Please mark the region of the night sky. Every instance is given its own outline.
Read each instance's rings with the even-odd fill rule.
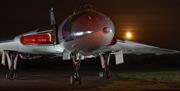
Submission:
[[[134,36],[135,34],[133,41],[135,41],[143,43],[161,47],[166,48],[180,50],[180,0],[89,0],[95,7],[97,11],[101,12],[110,17],[113,21],[115,25],[117,34],[118,37],[122,37],[127,30],[133,32]],[[12,37],[19,34],[35,29],[42,26],[48,25],[49,23],[48,15],[50,6],[55,8],[55,13],[56,19],[59,24],[68,16],[72,13],[75,8],[79,5],[81,0],[4,0],[0,1],[0,29],[1,27],[0,34],[0,38],[5,38]]]

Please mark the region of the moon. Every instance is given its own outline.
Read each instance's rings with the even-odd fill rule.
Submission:
[[[126,38],[128,39],[132,39],[133,36],[131,32],[126,32]]]

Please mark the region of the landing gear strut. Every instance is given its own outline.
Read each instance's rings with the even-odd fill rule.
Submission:
[[[8,67],[8,72],[6,74],[6,78],[10,80],[12,80],[16,79],[16,75],[17,77],[16,72],[16,67],[18,59],[19,54],[17,53],[19,52],[11,51],[5,51],[7,50],[3,51],[2,58],[2,64],[5,66],[6,65],[5,62],[7,59]]]
[[[79,85],[81,85],[82,81],[81,83],[81,78],[79,72],[81,62],[80,58],[79,60],[76,60],[76,57],[72,57],[72,62],[74,70],[74,74],[70,76],[70,84],[74,84],[73,85],[77,83]]]
[[[109,63],[110,57],[110,53],[105,53],[107,54],[100,54],[101,65],[103,70],[103,72],[102,70],[99,74],[99,77],[102,78],[110,79],[112,76],[111,72],[109,70]]]

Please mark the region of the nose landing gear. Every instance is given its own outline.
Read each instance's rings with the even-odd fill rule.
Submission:
[[[81,61],[80,59],[78,60],[77,61],[75,57],[72,57],[72,62],[74,70],[74,74],[70,76],[70,84],[76,85],[74,84],[78,83],[76,84],[81,85],[82,81],[81,83],[81,78],[79,72]]]

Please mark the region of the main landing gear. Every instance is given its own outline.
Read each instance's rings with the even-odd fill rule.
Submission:
[[[110,57],[110,53],[106,53],[104,54],[100,54],[100,58],[101,62],[102,70],[99,74],[99,77],[102,78],[110,79],[112,76],[111,72],[109,70],[109,63]]]
[[[81,83],[81,78],[79,72],[81,62],[80,58],[79,60],[76,60],[76,57],[72,57],[72,62],[74,70],[74,74],[70,76],[70,84],[76,85],[75,84],[81,85],[82,81]]]
[[[2,57],[2,63],[5,67],[6,63],[5,65],[6,62],[5,62],[7,59],[8,67],[8,72],[6,74],[6,78],[10,80],[12,80],[16,79],[17,76],[16,71],[16,67],[19,55],[18,52],[13,51],[9,51],[5,50],[4,52],[3,50]]]

